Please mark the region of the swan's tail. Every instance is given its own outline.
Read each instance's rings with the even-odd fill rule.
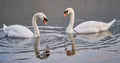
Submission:
[[[2,31],[6,28],[8,27],[4,24],[3,23],[3,28],[0,29],[0,31]]]
[[[107,24],[110,26],[117,20],[115,19],[110,22]]]
[[[4,24],[3,25],[3,30],[6,28],[8,27]]]

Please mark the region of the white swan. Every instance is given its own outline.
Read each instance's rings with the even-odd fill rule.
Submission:
[[[108,23],[100,22],[94,21],[90,21],[84,22],[78,25],[73,29],[75,16],[74,10],[71,8],[67,8],[64,13],[64,17],[66,17],[68,13],[69,15],[70,13],[70,21],[68,27],[66,29],[66,33],[92,33],[104,31],[109,29],[112,24],[117,20],[115,19]]]
[[[40,35],[39,29],[36,23],[37,16],[38,17],[42,19],[44,24],[47,25],[47,18],[45,14],[41,12],[34,14],[32,18],[32,24],[34,28],[35,36],[32,31],[30,31],[27,27],[20,25],[15,25],[5,26],[7,25],[3,24],[3,31],[5,32],[6,36],[11,37],[24,38],[37,37],[41,36]]]

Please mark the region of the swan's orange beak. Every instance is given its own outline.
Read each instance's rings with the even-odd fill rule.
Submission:
[[[47,24],[47,20],[48,19],[44,18],[43,22],[46,26]]]

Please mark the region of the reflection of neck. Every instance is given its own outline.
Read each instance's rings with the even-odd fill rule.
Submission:
[[[40,38],[38,37],[34,39],[36,39],[34,46],[36,57],[40,59],[45,59],[49,57],[50,55],[50,53],[48,45],[46,45],[46,49],[45,50],[41,55],[39,50],[40,42]]]
[[[71,37],[72,46],[72,50],[75,55],[76,53],[76,48],[75,41],[73,37]]]
[[[40,32],[38,27],[36,23],[36,20],[39,14],[35,14],[32,18],[32,24],[34,28],[34,33],[35,31],[36,36],[40,36]]]
[[[72,53],[75,54],[76,54],[76,48],[75,41],[72,35],[73,34],[69,34],[70,39],[72,44]]]
[[[36,38],[35,39],[34,47],[36,56],[38,58],[40,53],[39,50],[40,42],[40,38],[38,37]]]
[[[74,12],[71,12],[70,15],[70,19],[69,24],[66,30],[66,32],[74,33],[73,27],[74,25],[74,20],[75,16]]]

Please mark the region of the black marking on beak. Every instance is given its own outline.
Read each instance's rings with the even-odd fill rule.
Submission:
[[[44,17],[43,23],[46,25],[47,25],[47,21],[49,21]]]
[[[47,18],[46,19],[45,16],[43,21],[46,20],[44,21],[48,21]]]
[[[66,14],[68,13],[68,10],[67,10],[63,13]]]

